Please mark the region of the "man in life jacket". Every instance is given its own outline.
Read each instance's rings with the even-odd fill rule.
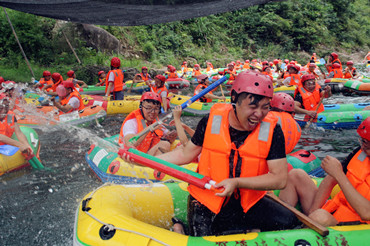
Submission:
[[[48,72],[47,70],[43,72],[43,78],[40,78],[39,82],[38,82],[32,86],[34,87],[32,88],[39,88],[41,90],[47,85],[53,85],[53,82],[51,78],[51,74],[49,70]]]
[[[294,98],[295,104],[295,113],[300,114],[305,114],[305,120],[312,118],[316,119],[318,113],[324,112],[324,105],[319,103],[322,96],[326,98],[331,97],[331,90],[330,86],[326,86],[322,92],[321,86],[315,81],[315,76],[312,74],[306,74],[302,76],[301,85],[297,87]]]
[[[270,103],[271,108],[269,113],[268,113],[267,117],[274,117],[278,119],[278,123],[281,127],[284,134],[285,141],[285,145],[286,155],[292,152],[299,140],[301,136],[301,128],[295,120],[292,115],[294,112],[294,100],[289,94],[283,93],[275,93]]]
[[[87,88],[88,86],[84,81],[76,79],[76,75],[74,71],[73,70],[69,70],[67,73],[68,78],[65,80],[70,81],[74,82],[75,88]]]
[[[190,184],[188,188],[190,194],[188,206],[188,218],[191,236],[206,236],[226,233],[230,231],[243,231],[258,228],[262,231],[293,228],[299,223],[293,213],[274,201],[265,197],[268,190],[281,189],[285,187],[287,176],[287,164],[285,150],[284,135],[276,119],[265,119],[270,107],[270,101],[273,95],[273,88],[272,81],[260,73],[252,71],[244,71],[239,74],[233,84],[231,91],[231,104],[220,103],[213,106],[209,114],[200,120],[195,133],[185,147],[159,156],[162,159],[180,165],[188,163],[201,154],[197,172],[207,176],[218,183],[213,187],[223,190],[218,192],[198,188]]]
[[[195,89],[194,92],[194,96],[198,94],[203,90],[209,86],[209,79],[207,75],[206,74],[202,74],[197,77],[197,79],[199,84],[198,85]],[[209,92],[200,98],[199,99],[200,102],[209,103],[214,99],[226,100],[227,99],[223,96],[217,96],[212,93],[212,91]]]
[[[134,147],[141,151],[151,155],[157,155],[170,150],[170,144],[164,136],[166,133],[164,128],[160,125],[153,129],[149,131],[141,137],[133,144],[129,140],[148,127],[150,128],[152,124],[158,120],[158,116],[161,110],[161,99],[159,95],[153,92],[145,92],[142,96],[140,100],[140,108],[130,113],[125,119],[122,125],[120,132],[119,140],[119,144],[129,147]]]
[[[328,58],[328,62],[325,65],[329,74],[330,74],[330,73],[334,68],[333,69],[333,64],[337,63],[338,65],[339,63],[340,69],[341,71],[342,69],[342,64],[338,57],[338,54],[337,54],[334,52],[330,54]]]
[[[243,65],[243,70],[251,69],[250,68],[250,60],[245,60],[245,63]]]
[[[332,70],[331,71],[328,75],[327,78],[343,78],[343,73],[341,68],[339,64],[338,63],[334,63],[332,66]]]
[[[94,86],[105,86],[106,80],[106,75],[105,71],[102,70],[98,72],[98,78],[99,82]]]
[[[176,67],[175,67],[171,65],[169,68],[169,72],[170,73],[166,74],[166,78],[169,79],[174,79],[178,78],[178,75],[176,71]]]
[[[126,84],[122,81],[124,80],[124,75],[121,69],[120,68],[121,64],[121,60],[117,57],[113,57],[111,60],[111,70],[108,72],[106,80],[106,85],[105,96],[108,97],[113,94],[113,100],[122,100],[124,99],[123,86]]]
[[[228,74],[230,75],[229,80],[230,81],[234,81],[237,75],[235,68],[234,70],[234,65],[233,63],[229,63],[228,65],[227,63],[227,69],[226,69],[222,72],[220,72],[224,75]]]
[[[53,73],[51,76],[53,83],[52,85],[47,85],[43,87],[43,91],[47,94],[53,96],[57,96],[56,88],[63,82],[63,77],[58,73]]]
[[[316,66],[316,64],[312,62],[311,61],[308,65],[307,75],[308,74],[313,74],[315,77],[315,79],[319,79],[321,77],[315,72]]]
[[[185,60],[181,66],[182,77],[188,73],[188,70],[187,63]]]
[[[153,85],[147,81],[147,85],[151,88],[151,91],[157,94],[158,94],[161,99],[161,104],[165,113],[166,112],[170,109],[169,99],[167,98],[168,96],[168,90],[165,85],[166,77],[162,75],[156,75],[154,79],[154,85]]]
[[[286,71],[282,76],[283,76],[283,81],[279,83],[286,86],[297,86],[301,84],[301,78],[300,80],[301,75],[299,74],[300,68],[300,66],[291,64],[290,63],[287,67],[288,74]]]
[[[19,148],[22,153],[30,155],[33,154],[32,148],[30,146],[25,135],[24,135],[20,129],[14,114],[10,109],[10,101],[3,92],[0,95],[0,145],[9,145],[14,146]],[[15,140],[11,138],[14,132],[18,140]]]
[[[356,78],[358,77],[356,68],[352,66],[354,65],[353,61],[348,61],[346,64],[347,66],[344,71],[344,78],[350,79],[352,78]]]
[[[136,83],[145,82],[152,79],[148,72],[148,68],[145,66],[144,65],[141,69],[141,73],[135,75],[133,81],[133,83]]]
[[[76,89],[73,82],[71,81],[63,81],[63,83],[58,86],[56,90],[59,97],[59,102],[55,100],[55,97],[50,98],[54,104],[54,106],[58,108],[60,110],[60,114],[69,113],[78,110],[78,111],[84,109],[84,106],[83,101],[80,94],[79,93]]]
[[[370,183],[368,182],[370,177],[370,116],[360,124],[357,130],[359,137],[360,146],[353,150],[342,162],[331,156],[326,156],[322,161],[321,166],[328,175],[323,180],[318,189],[312,181],[308,174],[302,170],[294,169],[289,172],[288,184],[286,188],[280,192],[280,198],[293,206],[299,201],[304,208],[310,207],[302,210],[311,218],[324,226],[344,225],[350,223],[354,224],[363,223],[370,224]],[[337,183],[340,187],[341,191],[335,195],[333,199],[328,200],[332,190]]]
[[[200,66],[199,64],[195,64],[193,68],[192,77],[194,78],[198,78],[196,77],[202,74],[200,70]]]

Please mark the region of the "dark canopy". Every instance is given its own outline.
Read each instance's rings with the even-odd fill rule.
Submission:
[[[248,7],[254,5],[263,4],[277,0],[109,0],[28,0],[0,0],[0,6],[32,14],[63,20],[81,23],[104,25],[133,26],[162,23],[204,16],[231,11]]]

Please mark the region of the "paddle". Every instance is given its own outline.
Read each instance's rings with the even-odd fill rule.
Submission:
[[[45,168],[41,162],[39,160],[33,153],[32,155],[30,155],[26,158],[32,167],[36,169],[43,169]]]
[[[286,203],[277,197],[274,193],[270,192],[268,192],[265,196],[280,204],[289,210],[296,215],[299,220],[304,224],[318,233],[322,236],[324,237],[328,235],[329,234],[329,230],[325,227],[311,219],[307,216],[292,206]]]
[[[203,96],[220,85],[224,82],[229,78],[229,75],[226,75],[221,78],[213,83],[211,85],[204,89],[196,95],[191,98],[182,104],[181,105],[182,109],[184,109]],[[146,128],[135,136],[130,139],[129,142],[133,144],[142,136],[148,132],[153,131],[156,126],[163,124],[164,120],[168,119],[172,117],[172,112],[168,112],[168,113],[163,116],[165,117],[163,117]]]
[[[128,155],[130,159],[131,159],[135,162],[167,174],[181,180],[196,186],[200,188],[218,191],[218,192],[222,192],[222,189],[216,189],[212,186],[217,183],[208,177],[193,171],[184,168],[175,164],[165,161],[153,156],[149,155],[138,150],[133,148],[123,148],[118,151],[118,155],[123,157],[124,154]]]
[[[316,115],[317,115],[318,110],[322,103],[325,96],[325,91],[322,91],[321,93],[321,97],[317,107],[315,111]],[[310,119],[305,126],[304,129],[305,130],[310,126],[315,117],[311,117]]]
[[[208,177],[187,169],[160,159],[156,157],[149,155],[132,148],[125,148],[119,150],[118,154],[122,157],[124,154],[129,156],[133,161],[143,165],[157,170],[172,176],[188,183],[196,186],[200,188],[212,190],[216,192],[222,192],[222,188],[216,188],[215,189],[213,185],[217,183]],[[277,197],[273,194],[267,193],[267,197],[272,199],[285,207],[297,216],[298,219],[308,227],[316,231],[322,236],[327,236],[329,233],[328,229],[324,227],[312,220],[310,218],[291,206],[282,201]]]

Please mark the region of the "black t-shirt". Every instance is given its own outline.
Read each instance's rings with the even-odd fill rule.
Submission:
[[[269,153],[266,160],[271,160],[284,158],[286,157],[285,150],[285,139],[281,127],[277,124],[274,129],[272,142]],[[193,144],[198,146],[202,146],[204,141],[205,133],[209,117],[209,114],[201,119],[197,126],[196,130],[191,140]],[[237,148],[238,148],[243,144],[245,140],[251,132],[249,131],[240,131],[229,126],[230,137],[232,142],[234,142]]]
[[[358,147],[351,152],[341,163],[342,165],[343,171],[346,175],[347,171],[347,167],[349,163],[354,156],[355,155],[356,155],[359,150],[360,152],[361,147],[360,146]]]

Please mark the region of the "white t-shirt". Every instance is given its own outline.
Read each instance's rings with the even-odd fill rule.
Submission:
[[[80,107],[80,102],[78,98],[74,97],[72,97],[67,104],[71,106],[72,108],[77,109]]]

